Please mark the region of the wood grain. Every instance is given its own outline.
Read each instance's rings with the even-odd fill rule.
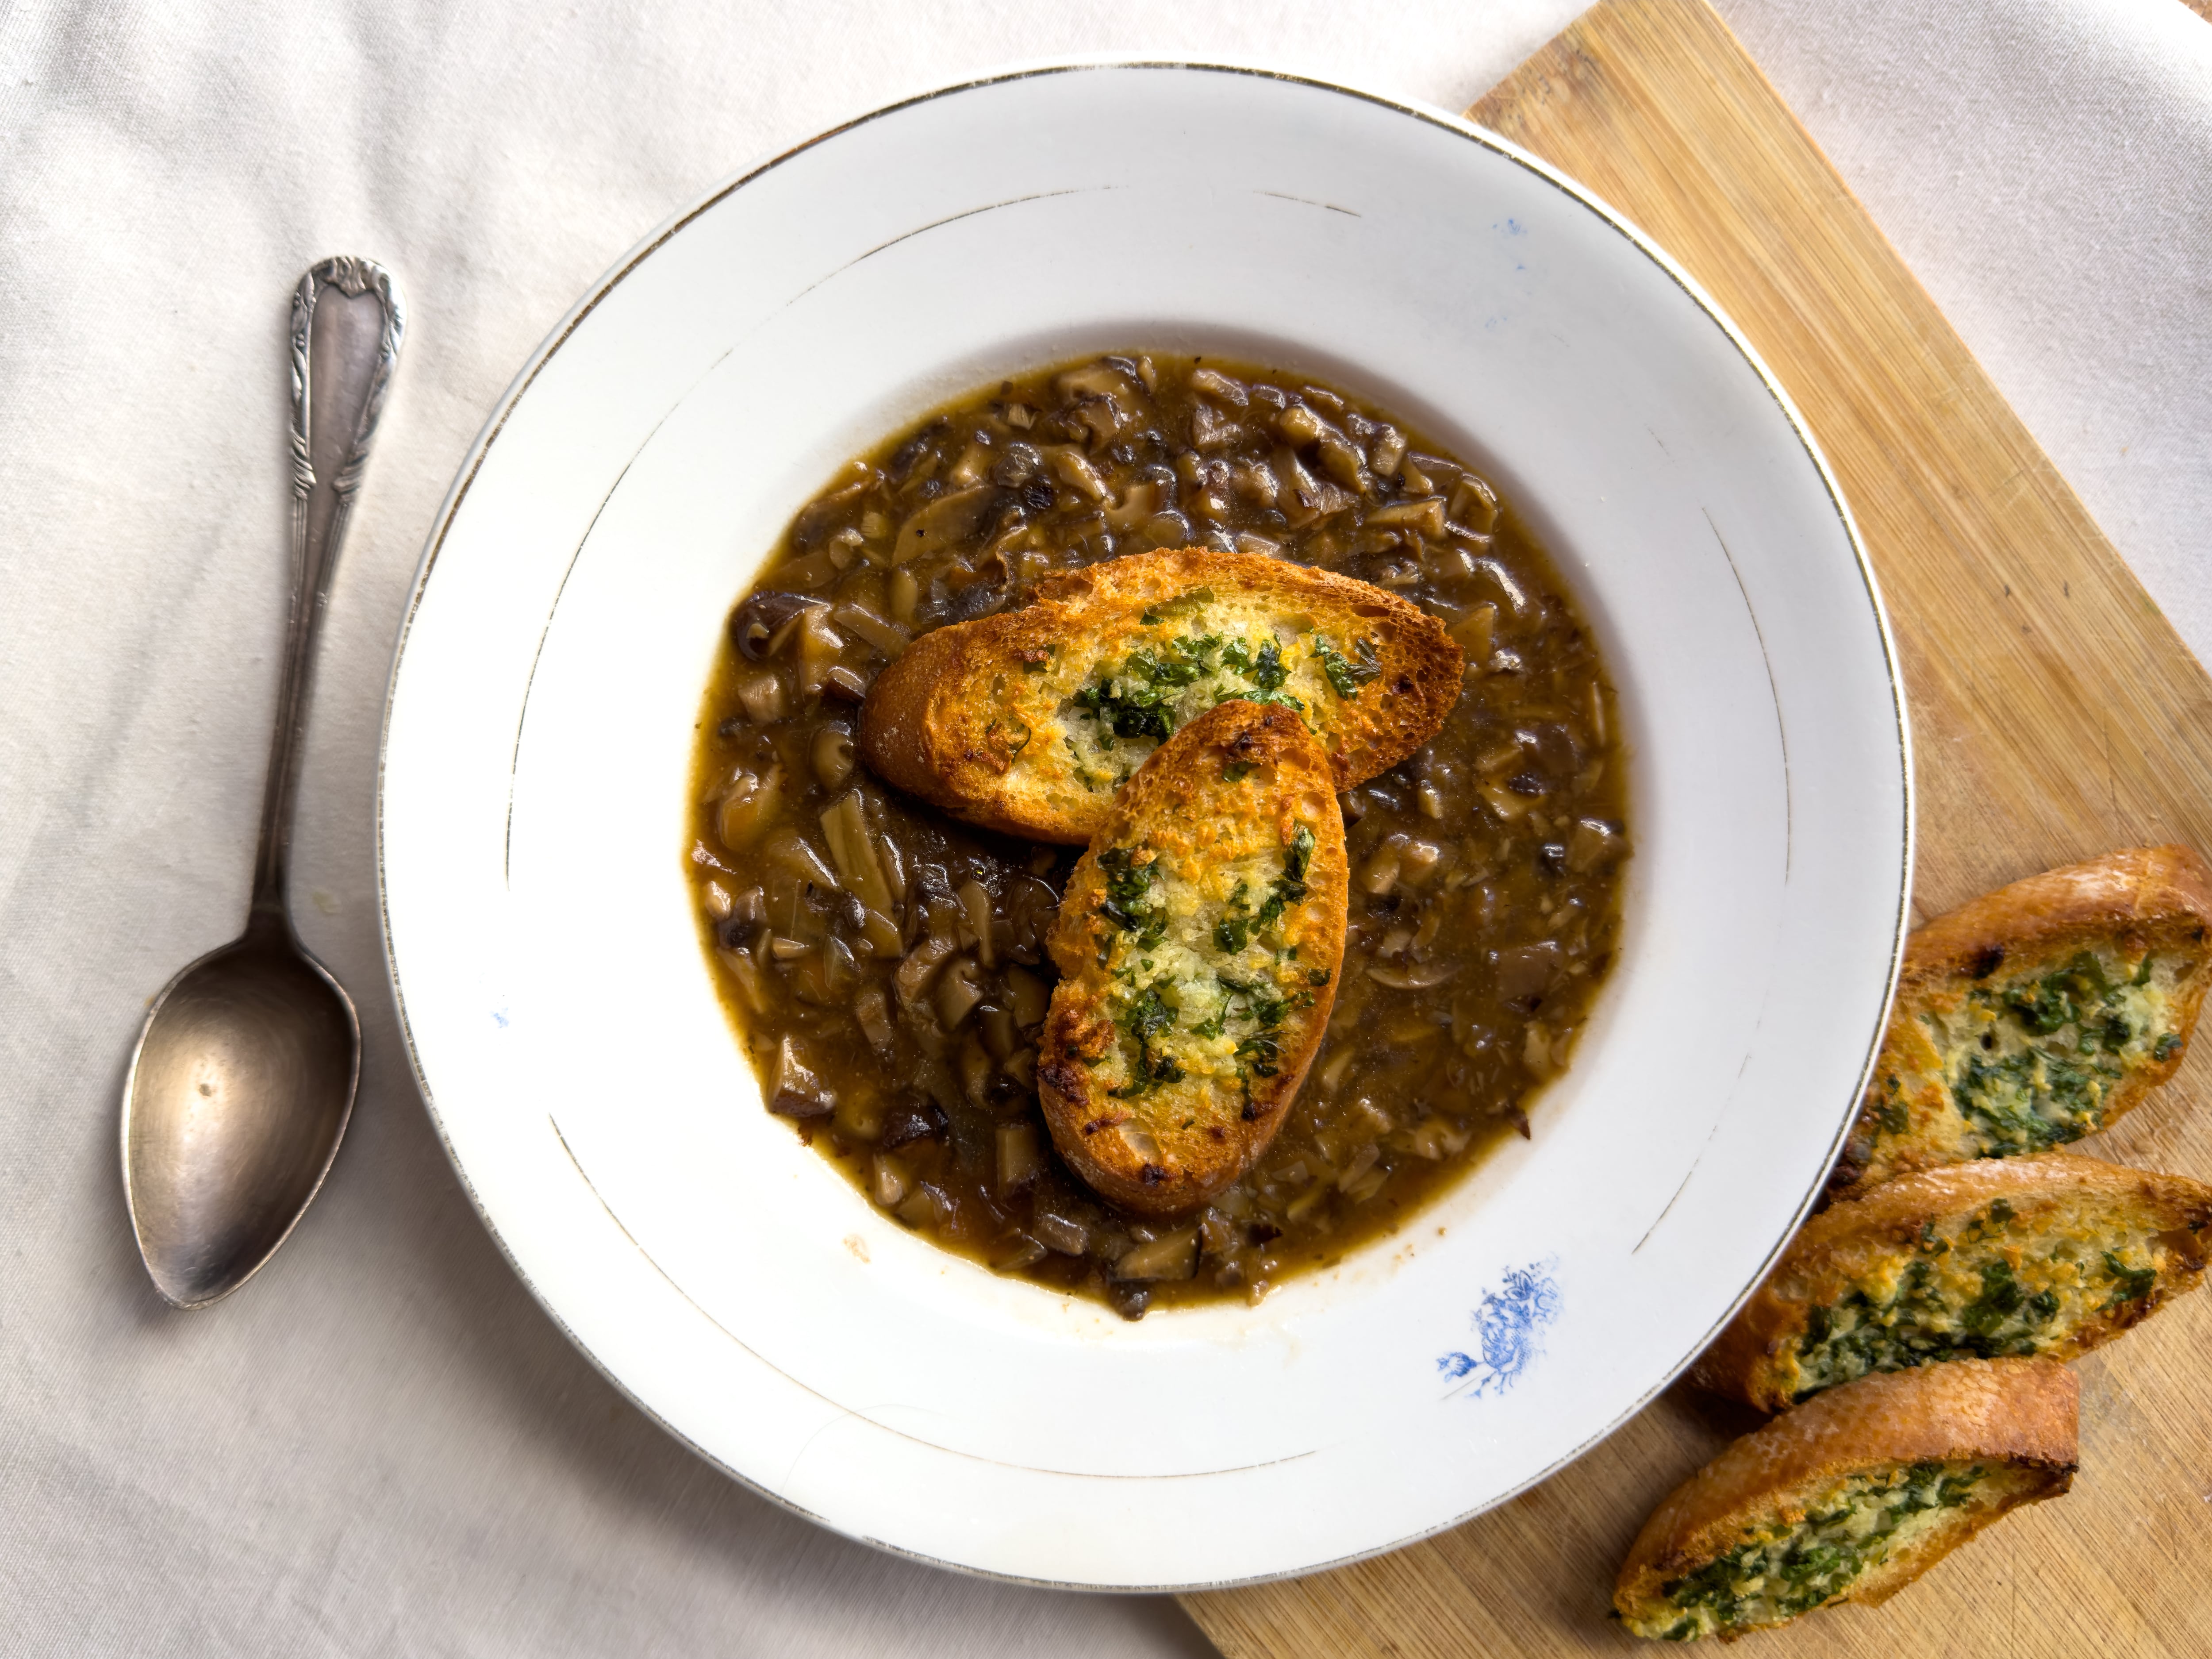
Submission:
[[[1882,584],[1900,648],[1915,735],[1920,840],[1915,907],[1924,917],[2023,874],[2127,844],[2176,839],[2212,851],[2212,684],[1872,222],[1740,45],[1702,0],[1605,0],[1478,102],[1469,115],[1578,178],[1667,248],[1730,314],[1793,396],[1842,483]],[[1745,1641],[1736,1654],[1984,1659],[2212,1654],[2212,1412],[2203,1381],[2212,1348],[2212,1298],[2200,1294],[2082,1363],[2083,1467],[2071,1496],[2014,1517],[1881,1609],[1840,1608]],[[1756,1418],[1679,1386],[1609,1441],[1553,1480],[1462,1528],[1382,1558],[1306,1580],[1186,1598],[1192,1613],[1227,1656],[1571,1655],[1624,1652],[1640,1646],[1605,1620],[1613,1574],[1643,1517],[1667,1491]],[[2083,1151],[2212,1180],[2206,1043],[2160,1094]]]

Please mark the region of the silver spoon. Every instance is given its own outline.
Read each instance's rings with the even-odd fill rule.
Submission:
[[[121,1141],[125,1194],[141,1254],[159,1294],[179,1308],[204,1308],[240,1288],[282,1245],[323,1182],[349,1121],[358,1077],[360,1040],[356,1009],[344,990],[300,944],[289,918],[287,889],[292,810],[314,642],[340,544],[400,344],[404,319],[397,284],[379,265],[343,256],[320,261],[302,278],[293,296],[290,331],[293,586],[289,622],[247,923],[243,936],[183,968],[151,1005],[124,1085]]]

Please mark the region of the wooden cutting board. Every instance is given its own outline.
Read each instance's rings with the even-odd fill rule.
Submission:
[[[1604,0],[1480,101],[1468,114],[1577,178],[1669,250],[1732,317],[1794,397],[1843,485],[1884,590],[1902,656],[1915,743],[1919,828],[1915,912],[1924,918],[2019,875],[2124,845],[2178,839],[2212,852],[2212,683],[1754,63],[1703,0]],[[2212,1296],[2199,1293],[2081,1363],[2082,1468],[2069,1497],[2015,1516],[1880,1609],[1840,1607],[1750,1638],[1735,1654],[1960,1659],[2212,1653]],[[1186,1597],[1189,1610],[1226,1656],[1565,1656],[1641,1648],[1606,1619],[1613,1571],[1649,1510],[1755,1418],[1679,1385],[1601,1447],[1544,1485],[1451,1533],[1372,1561],[1301,1581]],[[2166,1089],[2083,1151],[2212,1180],[2211,1037]]]

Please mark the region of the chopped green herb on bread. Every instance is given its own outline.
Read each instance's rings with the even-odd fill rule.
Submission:
[[[1638,1535],[1617,1579],[1613,1608],[1626,1629],[1641,1637],[1678,1641],[1741,1635],[1842,1601],[1880,1604],[2014,1508],[2065,1493],[2078,1461],[2078,1379],[2055,1360],[1972,1361],[1866,1378],[1825,1394],[1737,1441],[1661,1503]]]
[[[1275,1135],[1326,1028],[1344,949],[1348,875],[1342,823],[1328,757],[1296,714],[1281,705],[1232,700],[1197,717],[1156,750],[1115,800],[1112,811],[1069,880],[1048,947],[1063,977],[1052,996],[1036,1075],[1044,1114],[1061,1156],[1097,1191],[1147,1216],[1179,1215],[1222,1191],[1258,1157]]]
[[[1394,765],[1435,735],[1460,692],[1465,658],[1440,623],[1408,601],[1372,584],[1261,555],[1190,548],[1116,558],[1042,582],[1025,607],[927,633],[876,678],[861,711],[859,750],[884,780],[975,825],[1034,839],[1081,845],[1098,832],[1119,789],[1170,734],[1206,711],[1234,698],[1284,708],[1321,742],[1340,791]]]
[[[2212,912],[2212,869],[2185,846],[2130,849],[2017,881],[1935,919],[1909,939],[1895,1001],[1869,1093],[1830,1185],[1831,1198],[1847,1196],[1915,1169],[2045,1150],[2106,1127],[2178,1069],[2205,992]]]
[[[2212,1188],[2185,1177],[2139,1171],[2062,1152],[1929,1170],[1893,1180],[1820,1213],[1801,1230],[1763,1284],[1699,1362],[1693,1376],[1703,1386],[1771,1412],[1863,1375],[1967,1357],[2041,1356],[2068,1359],[2117,1336],[2200,1281],[2212,1240]]]

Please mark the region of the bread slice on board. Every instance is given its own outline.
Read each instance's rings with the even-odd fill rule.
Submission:
[[[1072,1168],[1101,1194],[1148,1216],[1178,1215],[1222,1191],[1258,1157],[1275,1135],[1327,1028],[1345,943],[1348,872],[1342,824],[1328,758],[1297,715],[1280,706],[1233,700],[1197,717],[1158,748],[1130,781],[1069,881],[1048,946],[1063,977],[1052,996],[1037,1070],[1041,1101],[1056,1146]]]
[[[1826,1211],[1803,1227],[1767,1278],[1695,1368],[1699,1384],[1771,1412],[1872,1371],[1899,1370],[1963,1356],[2076,1356],[2119,1334],[2200,1281],[2212,1239],[2212,1187],[2181,1176],[2147,1173],[2062,1152],[1934,1169],[1895,1180]]]
[[[1270,702],[1296,712],[1323,745],[1339,791],[1392,766],[1433,737],[1460,693],[1465,658],[1440,623],[1408,601],[1372,584],[1258,554],[1191,548],[1119,558],[1042,582],[1024,608],[927,633],[876,678],[862,709],[858,746],[867,764],[889,783],[981,827],[1042,841],[1085,844],[1104,822],[1116,790],[1172,731],[1226,697]]]
[[[2212,869],[2186,846],[2129,849],[2015,881],[1936,919],[1910,936],[1887,1031],[1867,1097],[1831,1183],[1830,1197],[1846,1196],[1900,1174],[1980,1158],[2039,1152],[2106,1127],[2177,1070],[2205,992],[2212,918]]]
[[[2043,1359],[1972,1360],[1867,1378],[1823,1395],[1736,1442],[1661,1503],[1639,1533],[1618,1577],[1613,1606],[1626,1627],[1638,1636],[1683,1640],[1767,1627],[1840,1601],[1879,1604],[2013,1508],[2066,1492],[2078,1459],[2078,1380],[2058,1362]]]

